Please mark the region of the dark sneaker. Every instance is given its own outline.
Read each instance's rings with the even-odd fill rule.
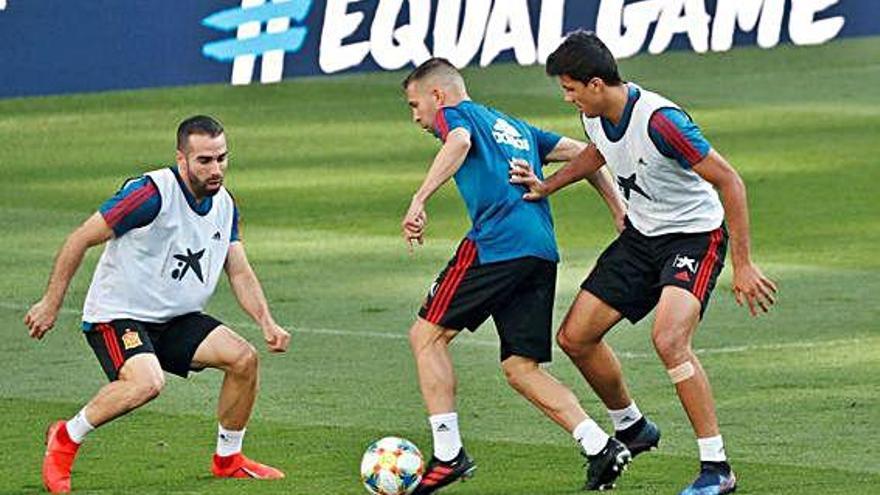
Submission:
[[[661,433],[656,424],[644,417],[626,429],[615,432],[615,438],[624,443],[630,451],[633,458],[644,452],[656,449],[660,443]]]
[[[614,488],[614,483],[622,474],[631,460],[632,456],[630,452],[624,444],[614,438],[609,438],[605,447],[597,454],[593,456],[587,456],[588,461],[587,470],[587,479],[584,490],[596,490],[600,491]]]
[[[463,481],[472,477],[477,467],[473,459],[468,456],[462,448],[457,456],[450,461],[442,461],[433,456],[429,462],[420,482],[411,495],[426,495],[431,494],[444,487],[456,481],[461,480]]]
[[[703,462],[701,465],[701,472],[695,481],[690,485],[681,491],[679,495],[720,495],[732,493],[736,492],[736,479],[735,475],[727,463]]]

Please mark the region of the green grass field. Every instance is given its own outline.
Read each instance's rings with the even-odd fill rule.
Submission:
[[[463,206],[452,184],[431,201],[428,243],[410,257],[398,235],[399,221],[438,144],[413,125],[398,89],[399,73],[291,81],[270,87],[212,86],[0,101],[0,217],[6,253],[0,260],[0,363],[0,494],[39,492],[43,432],[49,420],[71,416],[106,381],[78,328],[78,314],[98,252],[92,252],[75,280],[55,330],[42,342],[30,341],[21,320],[27,307],[41,295],[55,252],[69,232],[130,176],[172,162],[176,123],[192,113],[212,113],[225,121],[233,157],[227,182],[241,204],[245,242],[278,319],[295,334],[289,355],[266,355],[257,330],[236,306],[227,285],[222,284],[208,309],[256,343],[262,354],[262,389],[245,444],[248,454],[287,470],[288,479],[273,483],[216,482],[207,475],[215,434],[214,406],[221,374],[208,371],[185,381],[173,378],[156,402],[91,434],[76,465],[73,488],[82,493],[238,493],[359,494],[358,465],[363,448],[373,439],[391,434],[407,437],[430,452],[430,436],[405,335],[426,289],[468,227]],[[780,303],[771,315],[754,320],[733,302],[726,269],[696,342],[713,382],[723,433],[744,494],[880,494],[880,259],[875,252],[880,242],[880,166],[880,39],[869,38],[810,48],[747,49],[703,56],[675,53],[623,61],[624,76],[669,96],[689,109],[712,143],[739,169],[750,190],[754,258],[780,286]],[[495,331],[488,324],[475,334],[462,335],[453,350],[460,381],[459,409],[465,442],[481,467],[475,480],[447,489],[452,494],[577,494],[583,480],[582,462],[573,441],[507,387],[498,367]],[[638,459],[618,485],[618,494],[675,494],[696,472],[696,444],[663,368],[651,351],[648,320],[635,328],[623,323],[611,336],[640,407],[664,428],[663,448]],[[472,97],[571,137],[581,133],[577,116],[539,67],[500,66],[466,72]],[[603,206],[586,185],[564,191],[552,199],[562,251],[556,320],[560,320],[588,269],[614,232]],[[576,391],[589,412],[607,426],[605,410],[563,355],[557,352],[552,372]]]

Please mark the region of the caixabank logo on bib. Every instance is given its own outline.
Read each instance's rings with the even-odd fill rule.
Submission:
[[[756,33],[756,43],[763,48],[778,46],[784,34],[796,45],[822,44],[838,36],[846,23],[843,16],[826,16],[822,14],[842,0],[602,0],[596,3],[579,0],[390,0],[241,0],[241,6],[214,13],[201,21],[206,27],[236,34],[234,38],[207,43],[202,50],[205,56],[224,63],[232,62],[232,84],[248,84],[254,81],[256,62],[260,58],[260,83],[278,82],[284,77],[285,60],[292,63],[302,48],[308,37],[319,36],[315,55],[320,73],[332,74],[359,67],[370,57],[381,70],[396,70],[425,61],[432,56],[445,57],[458,67],[468,66],[478,57],[479,66],[491,65],[503,52],[511,52],[514,60],[521,65],[542,64],[559,43],[565,31],[579,27],[595,30],[619,59],[632,56],[646,49],[651,55],[666,52],[676,35],[685,36],[694,52],[727,51],[733,46],[735,33]],[[376,7],[369,12],[356,10],[366,2]],[[320,25],[310,19],[324,19]],[[323,7],[323,18],[316,11]]]

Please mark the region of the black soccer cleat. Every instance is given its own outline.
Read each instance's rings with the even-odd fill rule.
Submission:
[[[656,449],[658,447],[661,437],[661,433],[657,425],[643,416],[641,419],[629,427],[623,430],[616,431],[614,437],[626,445],[630,452],[633,458],[644,452]]]
[[[412,493],[412,495],[426,495],[434,493],[438,490],[456,481],[460,480],[464,481],[472,477],[477,466],[473,459],[468,456],[462,447],[457,456],[450,461],[442,461],[433,456],[429,462],[420,482]]]
[[[591,456],[586,456],[588,460],[587,467],[587,479],[584,488],[585,490],[600,491],[613,489],[615,481],[622,475],[632,458],[631,453],[623,443],[610,437],[605,447],[598,454]]]

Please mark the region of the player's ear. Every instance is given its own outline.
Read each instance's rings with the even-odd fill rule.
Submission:
[[[182,150],[177,149],[175,155],[175,160],[178,166],[182,167],[186,165],[186,157]]]
[[[440,88],[434,88],[431,92],[432,98],[437,107],[438,108],[442,107],[445,102],[445,92]]]

